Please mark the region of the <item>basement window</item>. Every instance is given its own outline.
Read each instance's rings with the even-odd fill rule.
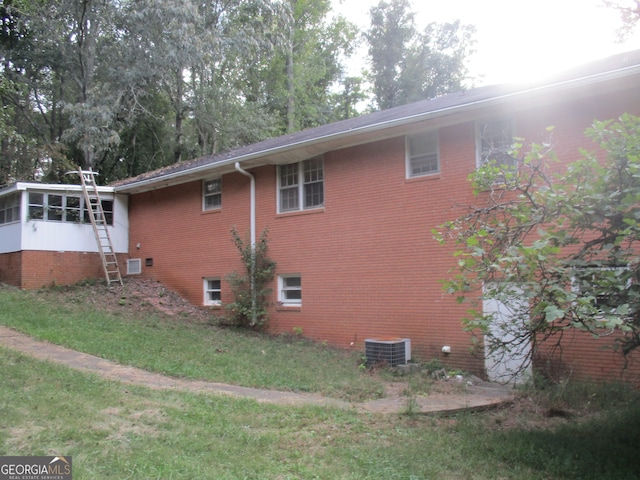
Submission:
[[[285,306],[301,306],[302,301],[301,276],[297,274],[291,274],[287,275],[282,275],[278,277],[279,289],[279,303]]]
[[[221,282],[220,278],[215,277],[213,278],[207,278],[203,279],[204,291],[204,305],[214,306],[221,305]]]

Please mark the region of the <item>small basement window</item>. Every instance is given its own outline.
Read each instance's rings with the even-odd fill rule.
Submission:
[[[283,275],[279,276],[279,301],[282,305],[297,306],[301,305],[302,301],[301,276],[296,274],[289,275]]]
[[[204,305],[214,306],[217,305],[221,305],[221,282],[220,278],[203,278],[204,294]]]

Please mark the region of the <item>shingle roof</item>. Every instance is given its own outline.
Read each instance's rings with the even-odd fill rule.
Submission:
[[[269,139],[229,151],[182,162],[113,183],[117,191],[129,191],[143,185],[150,187],[170,177],[176,179],[197,172],[204,172],[232,164],[303,146],[324,141],[339,136],[354,136],[365,131],[373,131],[461,110],[477,104],[526,92],[531,92],[584,79],[590,79],[605,74],[614,73],[621,74],[627,69],[640,66],[640,49],[606,58],[577,67],[538,83],[498,85],[479,87],[401,106]]]

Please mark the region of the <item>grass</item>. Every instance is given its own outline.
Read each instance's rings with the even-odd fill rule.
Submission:
[[[0,323],[38,338],[125,364],[178,377],[208,380],[252,387],[304,392],[315,392],[334,397],[355,400],[375,398],[383,395],[383,381],[357,369],[361,358],[357,352],[349,352],[305,341],[292,335],[275,337],[235,329],[221,328],[167,315],[153,308],[132,310],[124,306],[109,310],[86,300],[92,289],[76,286],[69,289],[50,289],[28,292],[4,287],[0,289]]]
[[[405,415],[374,415],[333,408],[277,406],[229,397],[154,390],[118,384],[0,348],[0,455],[72,455],[74,479],[360,479],[559,479],[636,479],[640,468],[637,446],[640,442],[640,405],[638,393],[625,387],[571,385],[526,391],[511,409],[446,418]],[[125,311],[102,312],[53,291],[23,292],[0,288],[0,322],[46,339],[112,355],[174,371],[180,375],[211,375],[261,384],[349,394],[343,383],[356,376],[378,383],[382,380],[360,373],[355,358],[332,349],[293,340],[253,335],[148,315],[136,318]],[[219,355],[238,347],[237,363],[256,372],[231,373],[237,369],[208,363],[220,363]],[[343,373],[320,373],[321,381],[306,378],[306,372],[296,373],[297,369],[335,370]],[[569,416],[549,418],[543,414],[550,408],[571,412]],[[286,372],[295,378],[294,382],[277,378]],[[336,384],[330,388],[322,385],[324,381]],[[155,342],[165,342],[160,351]],[[278,361],[291,363],[283,368]],[[186,368],[181,362],[194,363]]]
[[[118,384],[0,349],[1,388],[0,393],[0,455],[72,455],[75,479],[326,479],[520,479],[637,479],[640,408],[632,407],[596,416],[588,422],[563,422],[553,429],[497,428],[494,415],[466,415],[450,418],[362,415],[348,410],[312,407],[297,408],[276,406],[220,396],[155,391]]]

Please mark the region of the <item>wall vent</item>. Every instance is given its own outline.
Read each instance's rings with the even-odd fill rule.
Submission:
[[[141,259],[137,258],[139,259],[128,259],[127,262],[127,275],[132,275],[141,274]]]
[[[367,361],[367,366],[379,363],[383,363],[392,367],[405,364],[411,359],[411,346],[410,339],[406,338],[381,338],[377,339],[365,339],[365,354]]]

